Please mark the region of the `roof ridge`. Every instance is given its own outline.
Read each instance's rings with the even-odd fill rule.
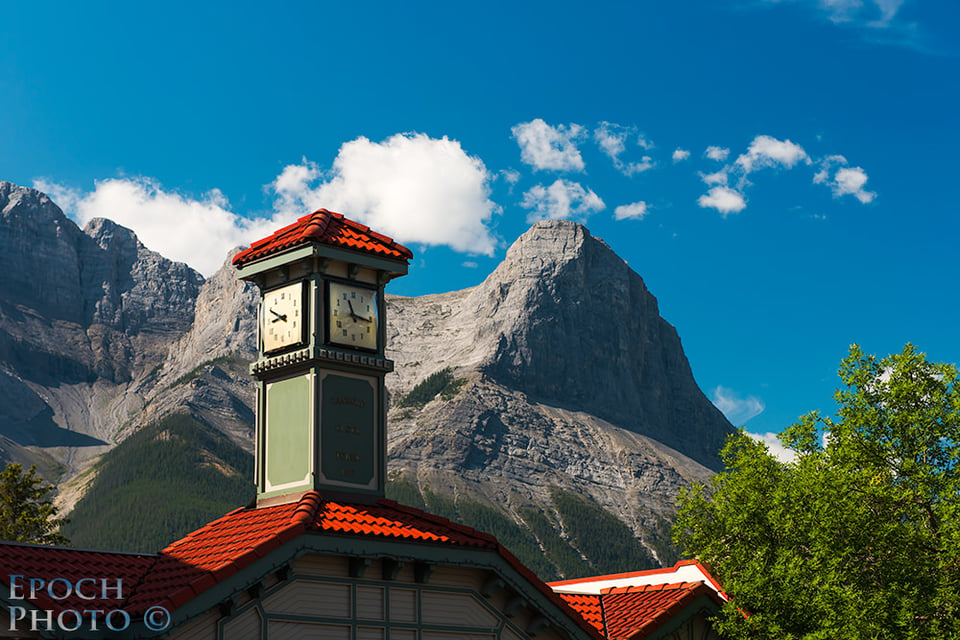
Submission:
[[[324,501],[321,494],[315,490],[311,490],[306,492],[301,496],[295,509],[291,517],[291,524],[302,525],[308,528],[316,523],[316,517],[319,510]]]

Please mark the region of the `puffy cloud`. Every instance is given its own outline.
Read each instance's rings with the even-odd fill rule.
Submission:
[[[834,197],[838,198],[844,195],[854,195],[863,205],[871,202],[877,197],[875,192],[867,191],[863,188],[868,179],[866,172],[860,167],[847,167],[847,159],[841,155],[830,155],[819,161],[821,168],[813,177],[813,182],[817,184],[824,184],[831,187]],[[832,178],[830,176],[831,172],[838,166]]]
[[[615,220],[634,219],[642,220],[649,212],[647,203],[643,201],[639,201],[637,202],[616,207],[614,211]]]
[[[288,166],[271,185],[277,194],[276,209],[288,219],[322,207],[340,212],[404,243],[419,243],[427,245],[446,245],[459,252],[493,255],[496,244],[487,225],[498,208],[489,198],[491,175],[481,160],[468,155],[456,140],[431,138],[424,134],[397,134],[379,143],[361,137],[342,145],[329,173],[322,176],[316,166],[304,160],[301,164]],[[323,182],[312,188],[310,183],[322,178]]]
[[[92,192],[84,193],[44,180],[35,180],[35,187],[50,194],[79,225],[83,226],[93,218],[106,218],[133,230],[144,245],[170,259],[187,263],[207,277],[220,268],[229,249],[248,243],[267,231],[261,224],[240,217],[230,211],[228,201],[220,191],[213,190],[196,199],[164,190],[158,181],[147,178],[118,178],[97,182]]]
[[[629,176],[649,170],[655,166],[651,156],[643,156],[640,162],[624,162],[620,157],[626,150],[626,143],[629,138],[636,136],[636,145],[646,150],[651,150],[655,146],[643,134],[638,134],[635,127],[627,127],[603,121],[594,132],[594,139],[604,153],[612,159],[615,167],[625,175]]]
[[[539,220],[550,219],[571,219],[583,221],[590,215],[605,208],[603,201],[591,189],[586,189],[578,183],[559,179],[549,186],[537,185],[525,192],[521,206],[531,210],[526,220],[531,223]]]
[[[750,144],[746,153],[739,156],[734,163],[746,174],[761,168],[771,168],[779,166],[787,168],[792,168],[799,162],[811,163],[810,159],[802,147],[788,140],[782,141],[767,135],[757,135]]]
[[[498,208],[489,198],[490,174],[479,159],[467,155],[456,140],[430,138],[422,134],[398,134],[378,144],[362,137],[342,145],[329,173],[307,160],[286,167],[269,185],[275,195],[273,214],[250,220],[232,213],[224,194],[214,189],[197,199],[164,190],[158,181],[147,178],[124,178],[99,181],[92,192],[84,193],[44,180],[35,181],[35,187],[51,195],[80,225],[100,216],[132,229],[146,246],[173,260],[182,261],[208,276],[220,267],[229,249],[247,244],[320,207],[338,211],[404,243],[446,245],[459,252],[492,255],[497,244],[487,225]]]
[[[705,208],[714,208],[725,217],[732,213],[737,213],[741,211],[747,206],[744,197],[740,192],[725,186],[715,186],[709,190],[707,194],[701,195],[698,200],[699,206]]]
[[[865,204],[871,202],[876,196],[875,192],[864,191],[863,187],[869,178],[863,169],[859,167],[839,169],[835,175],[833,183],[833,192],[836,197],[849,194],[857,198],[860,202]]]
[[[729,148],[724,148],[717,146],[708,146],[704,153],[705,157],[717,161],[722,162],[726,160],[730,152]]]
[[[674,150],[672,155],[672,159],[674,163],[681,162],[687,160],[690,156],[690,151],[679,148]]]
[[[742,425],[763,412],[765,408],[764,402],[755,396],[741,397],[732,390],[718,385],[713,391],[712,402],[727,418],[730,422],[736,425]]]
[[[584,128],[577,124],[550,126],[544,120],[537,118],[530,122],[518,124],[512,128],[513,135],[521,149],[521,157],[522,161],[538,170],[583,171],[585,166],[576,143],[584,137]]]
[[[788,463],[793,462],[796,458],[796,453],[782,444],[778,438],[777,434],[770,432],[760,434],[747,432],[748,435],[755,440],[762,442],[766,445],[770,453],[781,462]]]

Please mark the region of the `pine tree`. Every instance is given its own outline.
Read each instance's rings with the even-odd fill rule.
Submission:
[[[36,465],[32,466],[25,474],[20,464],[15,463],[8,465],[0,474],[0,539],[11,541],[55,545],[69,545],[69,540],[60,533],[60,527],[70,520],[57,517],[57,508],[53,505],[51,495],[54,487],[44,484],[43,480],[36,475]]]

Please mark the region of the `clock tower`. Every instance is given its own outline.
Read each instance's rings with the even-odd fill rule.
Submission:
[[[258,507],[296,501],[307,491],[316,490],[333,497],[342,496],[358,502],[371,502],[384,496],[386,451],[386,392],[383,378],[394,366],[384,355],[385,331],[384,284],[406,273],[411,250],[339,214],[321,209],[251,245],[232,259],[241,279],[256,283],[260,290],[258,359],[250,366],[258,385],[256,424],[255,473]]]

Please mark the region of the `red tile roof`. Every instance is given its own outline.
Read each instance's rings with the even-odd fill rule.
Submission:
[[[606,635],[611,640],[639,640],[646,637],[668,620],[683,610],[701,595],[709,596],[719,605],[720,600],[713,590],[701,582],[686,582],[662,585],[646,585],[608,590],[600,596],[606,624]]]
[[[254,261],[311,243],[324,244],[405,262],[414,256],[411,251],[391,238],[373,231],[367,226],[348,219],[341,214],[322,209],[302,217],[294,223],[276,231],[272,235],[252,243],[250,247],[234,256],[233,265],[240,267]]]
[[[563,610],[586,631],[599,638],[594,626],[583,619],[492,536],[386,499],[371,505],[324,501],[319,493],[310,491],[299,502],[256,509],[243,508],[233,511],[186,536],[154,555],[96,552],[8,543],[0,544],[0,581],[9,581],[10,574],[49,580],[65,578],[74,582],[82,578],[123,579],[123,603],[103,602],[111,608],[124,608],[133,618],[155,604],[173,611],[203,592],[302,534],[310,532],[357,537],[373,537],[429,544],[494,550],[545,596]],[[74,606],[71,600],[53,600],[41,597],[32,601],[38,608],[59,611]],[[90,609],[96,601],[83,600],[83,608]]]
[[[589,594],[562,594],[558,594],[586,621],[601,633],[605,630],[604,618],[601,603],[601,596]]]

